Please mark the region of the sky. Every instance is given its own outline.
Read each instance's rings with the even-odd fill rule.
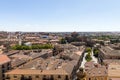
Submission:
[[[80,32],[93,31],[120,31],[120,0],[0,0],[0,31],[21,31],[47,32],[71,32],[76,31]]]

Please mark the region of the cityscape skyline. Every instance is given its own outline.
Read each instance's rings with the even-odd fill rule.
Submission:
[[[37,1],[31,0],[6,0],[4,1],[0,1],[0,11],[1,9],[0,16],[0,31],[15,31],[40,32],[71,32],[75,31],[80,32],[88,32],[86,31],[92,32],[97,31],[101,31],[105,32],[106,31],[120,31],[120,25],[119,20],[120,22],[120,13],[119,8],[120,10],[120,4],[119,6],[120,1],[118,0],[112,1],[114,0],[103,0],[99,1],[95,0],[74,0],[76,1],[70,0],[44,0],[46,1],[40,0],[35,0]]]

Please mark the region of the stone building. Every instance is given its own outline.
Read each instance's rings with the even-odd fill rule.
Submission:
[[[4,80],[5,77],[4,73],[9,70],[10,70],[11,66],[10,64],[11,60],[5,55],[2,55],[1,53],[0,58],[0,80]]]
[[[113,47],[107,46],[101,46],[101,48],[99,48],[100,51],[99,55],[98,60],[101,64],[103,61],[103,60],[108,59],[120,59],[120,50],[112,48]]]
[[[107,70],[106,66],[103,66],[99,64],[97,64],[91,61],[92,62],[88,62],[85,64],[85,68],[86,76],[85,80],[107,80]]]
[[[47,59],[45,58],[40,57],[25,64],[16,69],[10,71],[5,73],[5,77],[6,79],[4,80],[73,80],[75,77],[76,72],[78,69],[81,63],[83,53],[85,49],[84,45],[83,47],[82,45],[79,49],[77,48],[76,47],[67,49],[63,52],[55,56],[48,57]],[[67,46],[67,48],[69,47],[73,47],[71,46]],[[61,59],[60,55],[62,55],[62,57]],[[65,58],[63,58],[64,57],[65,55]],[[67,59],[66,57],[67,55]]]

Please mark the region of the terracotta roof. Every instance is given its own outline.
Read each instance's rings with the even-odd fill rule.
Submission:
[[[102,46],[100,49],[101,52],[106,56],[120,56],[120,50],[111,49],[109,46]]]
[[[97,68],[95,67],[87,71],[87,75],[90,76],[107,76],[107,71],[106,67],[101,66],[103,67],[99,67]]]
[[[116,70],[118,69],[114,70],[108,70],[108,76],[111,77],[120,77],[120,73],[119,75],[120,71],[120,70]]]
[[[107,76],[107,70],[105,66],[101,66],[100,64],[96,64],[92,61],[88,62],[86,62],[85,67],[85,71],[86,69],[87,76]]]
[[[5,73],[5,74],[9,75],[10,74],[14,74],[12,75],[17,74],[18,75],[27,74],[25,75],[29,74],[27,75],[31,74],[35,75],[33,74],[37,75],[35,74],[48,75],[54,75],[52,74],[57,75],[68,75],[68,74],[65,70],[61,69],[53,70],[46,70],[40,71],[42,70],[38,70],[24,69],[17,69],[13,70],[9,72]]]
[[[110,78],[110,80],[120,80],[120,78]]]
[[[120,78],[120,73],[119,75],[120,71],[120,65],[118,64],[113,64],[111,63],[108,68],[108,76],[111,77],[116,77]]]
[[[0,64],[3,64],[11,61],[10,60],[8,57],[8,56],[1,54],[0,57]]]

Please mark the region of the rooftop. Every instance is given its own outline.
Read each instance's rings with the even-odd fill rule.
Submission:
[[[3,64],[11,61],[8,57],[8,56],[1,54],[0,57],[0,65],[2,65]]]
[[[110,78],[114,78],[111,80],[118,80],[116,79],[115,78],[115,77],[120,79],[120,73],[119,75],[120,71],[120,61],[118,60],[106,60],[110,62],[109,64],[108,62],[108,75]]]
[[[120,50],[118,50],[114,49],[109,46],[101,46],[100,50],[105,54],[103,55],[110,56],[120,56]]]
[[[74,68],[77,64],[80,58],[80,57],[84,51],[85,49],[86,48],[82,46],[80,47],[79,48],[72,45],[68,45],[70,44],[66,45],[59,45],[61,46],[65,49],[64,50],[62,53],[65,55],[66,55],[72,59],[66,59],[60,58],[60,55],[59,54],[55,56],[50,56],[46,58],[42,57],[41,57],[31,60],[23,65],[19,66],[20,67],[16,69],[6,73],[7,74],[44,74],[42,75],[46,74],[50,75],[55,74],[59,75],[60,74],[65,74],[63,75],[71,74]],[[51,50],[43,50],[42,53],[51,53]]]
[[[110,64],[120,64],[120,60],[116,59],[107,59],[103,60],[104,63],[109,65]]]
[[[12,68],[20,66],[30,60],[36,59],[37,58],[45,54],[47,54],[51,52],[51,50],[43,50],[40,52],[32,52],[26,51],[28,52],[24,51],[20,51],[16,54],[14,54],[10,56],[11,60]]]
[[[91,62],[87,62],[85,65],[85,70],[87,74],[87,76],[107,76],[107,71],[106,67],[99,64],[97,64],[92,61]]]
[[[37,70],[44,70],[42,71],[47,70],[57,70],[62,69],[69,73],[71,73],[74,66],[74,64],[75,66],[77,62],[75,60],[71,61],[66,61],[68,60],[65,61],[61,59],[56,59],[53,57],[51,58],[49,58],[45,60],[43,58],[39,58],[28,63],[20,67],[20,69],[24,69]]]
[[[5,73],[5,74],[9,75],[7,74],[21,74],[19,75],[27,74],[31,74],[35,75],[33,74],[37,75],[35,74],[40,75],[38,74],[45,75],[54,75],[52,74],[56,75],[54,74],[59,75],[67,75],[68,74],[65,70],[61,69],[55,70],[42,70],[44,71],[39,70],[25,69],[17,69],[13,70],[9,72]]]
[[[120,80],[120,78],[111,78],[108,80]]]

